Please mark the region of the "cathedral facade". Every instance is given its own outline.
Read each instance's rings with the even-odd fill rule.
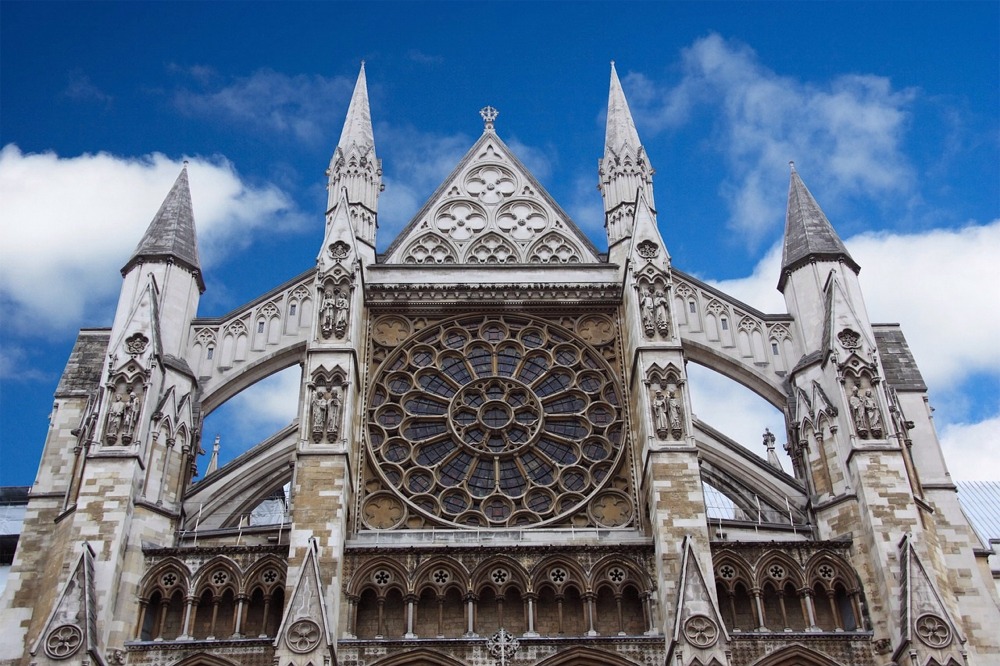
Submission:
[[[605,148],[599,171],[609,250],[597,250],[497,134],[495,109],[483,108],[484,133],[384,253],[375,253],[381,173],[362,68],[329,170],[324,236],[314,267],[221,318],[198,315],[202,281],[187,171],[183,170],[123,270],[121,295],[112,327],[81,331],[55,395],[50,428],[0,612],[0,665],[325,666],[662,665],[955,666],[1000,664],[1000,612],[984,549],[962,513],[936,437],[923,381],[898,325],[872,324],[864,304],[856,263],[794,168],[791,172],[781,274],[775,277],[788,312],[766,314],[675,268],[657,223],[651,165],[612,67]],[[204,416],[249,385],[293,365],[302,368],[297,419],[221,468],[213,460],[195,481]],[[702,364],[749,388],[785,414],[786,433],[763,434],[769,459],[759,458],[693,415],[687,362]],[[778,464],[779,437],[791,461],[792,474]]]

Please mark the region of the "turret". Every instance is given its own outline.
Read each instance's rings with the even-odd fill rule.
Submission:
[[[635,208],[641,191],[647,205],[655,210],[652,183],[653,170],[648,162],[645,151],[639,139],[634,122],[613,62],[612,63],[606,130],[605,153],[599,164],[599,188],[603,197],[609,248],[613,248],[618,242],[631,236]]]
[[[328,195],[327,218],[329,222],[341,196],[341,191],[345,190],[354,232],[358,240],[374,247],[377,224],[377,203],[379,194],[383,188],[381,162],[376,155],[366,81],[365,69],[362,63],[340,138],[327,171],[328,179]]]

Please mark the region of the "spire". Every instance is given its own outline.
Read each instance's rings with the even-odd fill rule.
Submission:
[[[375,153],[375,149],[364,62],[362,62],[340,138],[332,156],[327,174],[328,178],[328,223],[331,218],[333,210],[340,200],[342,190],[346,190],[355,236],[361,241],[374,248],[377,223],[377,200],[383,186],[381,164]]]
[[[129,260],[122,269],[123,275],[136,264],[157,259],[169,259],[186,267],[195,273],[200,289],[204,291],[204,283],[201,275],[195,227],[186,161],[180,173]]]
[[[616,155],[621,155],[623,148],[627,145],[634,154],[641,145],[636,128],[613,61],[611,65],[611,80],[609,94],[606,129],[605,153],[612,152]]]
[[[842,261],[857,274],[861,268],[849,254],[842,241],[796,171],[792,162],[791,170],[782,261],[782,274],[777,288],[782,291],[788,273],[811,261],[821,260],[834,261]]]
[[[219,466],[219,458],[221,435],[216,435],[213,445],[213,447],[209,462],[206,468],[204,476],[208,476],[217,470]]]
[[[362,61],[360,70],[349,106],[346,118],[337,147],[346,153],[352,144],[357,145],[364,152],[368,152],[364,149],[374,149],[374,140],[367,87],[364,61]]]
[[[650,207],[655,210],[652,183],[653,170],[649,164],[640,140],[613,61],[609,94],[604,157],[599,162],[599,186],[604,202],[609,248],[632,234],[631,226],[636,204],[641,193]]]

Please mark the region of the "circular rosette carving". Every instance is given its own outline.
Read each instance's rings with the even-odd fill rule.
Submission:
[[[719,628],[715,621],[704,615],[693,615],[687,619],[684,625],[684,634],[688,641],[693,645],[700,648],[706,648],[712,646],[717,642],[719,634]]]
[[[521,241],[530,240],[547,227],[549,218],[543,208],[530,201],[514,201],[503,206],[497,214],[497,226],[502,230],[508,233],[515,239]]]
[[[456,241],[468,240],[471,236],[480,231],[486,226],[486,214],[480,207],[468,202],[460,201],[444,205],[437,212],[434,219],[435,225],[440,231]]]
[[[77,652],[82,644],[83,638],[81,629],[73,624],[63,624],[50,631],[44,643],[44,651],[52,659],[60,660],[68,658]]]
[[[374,340],[380,344],[388,346],[395,346],[404,340],[410,335],[411,331],[410,323],[405,319],[401,317],[389,315],[378,318],[375,322],[372,333]]]
[[[589,506],[589,512],[593,521],[600,526],[609,528],[620,527],[628,524],[633,519],[634,511],[632,502],[625,493],[615,490],[607,490],[598,494],[591,502]]]
[[[915,631],[920,640],[932,648],[941,648],[946,646],[951,643],[951,630],[947,623],[940,617],[935,614],[930,613],[926,613],[917,618],[915,625]]]
[[[605,344],[611,341],[614,336],[614,327],[612,322],[609,318],[602,315],[590,315],[581,319],[577,326],[577,331],[580,337],[589,344],[597,346]]]
[[[401,524],[406,517],[406,508],[399,498],[388,492],[374,493],[366,499],[362,507],[362,514],[365,524],[372,529],[391,529]]]
[[[622,392],[614,371],[603,356],[567,329],[524,315],[492,316],[474,315],[455,318],[419,331],[390,353],[373,379],[367,407],[367,439],[374,464],[389,491],[370,495],[372,504],[363,504],[364,522],[375,530],[404,518],[393,510],[392,518],[375,519],[390,509],[384,498],[394,492],[410,517],[416,513],[434,522],[463,527],[526,526],[553,523],[577,511],[604,489],[623,456],[624,422]],[[631,520],[635,510],[625,494],[615,491],[603,496],[600,525],[620,525]],[[615,516],[611,505],[621,500],[626,503]]]
[[[310,652],[319,644],[321,637],[321,631],[319,625],[315,622],[306,618],[295,621],[290,625],[286,634],[285,640],[290,650],[300,654]]]
[[[466,189],[472,196],[477,197],[480,202],[487,205],[494,205],[511,196],[516,188],[516,180],[514,174],[505,168],[494,165],[486,165],[470,171],[466,178]]]

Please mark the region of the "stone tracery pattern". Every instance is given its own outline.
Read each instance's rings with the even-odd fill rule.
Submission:
[[[635,510],[627,493],[606,489],[623,453],[624,422],[620,387],[605,359],[568,330],[527,316],[493,317],[478,315],[457,318],[422,330],[388,357],[375,379],[369,400],[367,429],[370,450],[385,487],[398,489],[410,511],[434,522],[465,526],[514,526],[551,523],[579,509],[590,497],[600,501],[590,509],[592,521],[614,528],[632,521]],[[362,512],[365,523],[377,529],[396,525],[402,517],[382,500],[365,502]],[[590,315],[588,331],[597,321]]]

